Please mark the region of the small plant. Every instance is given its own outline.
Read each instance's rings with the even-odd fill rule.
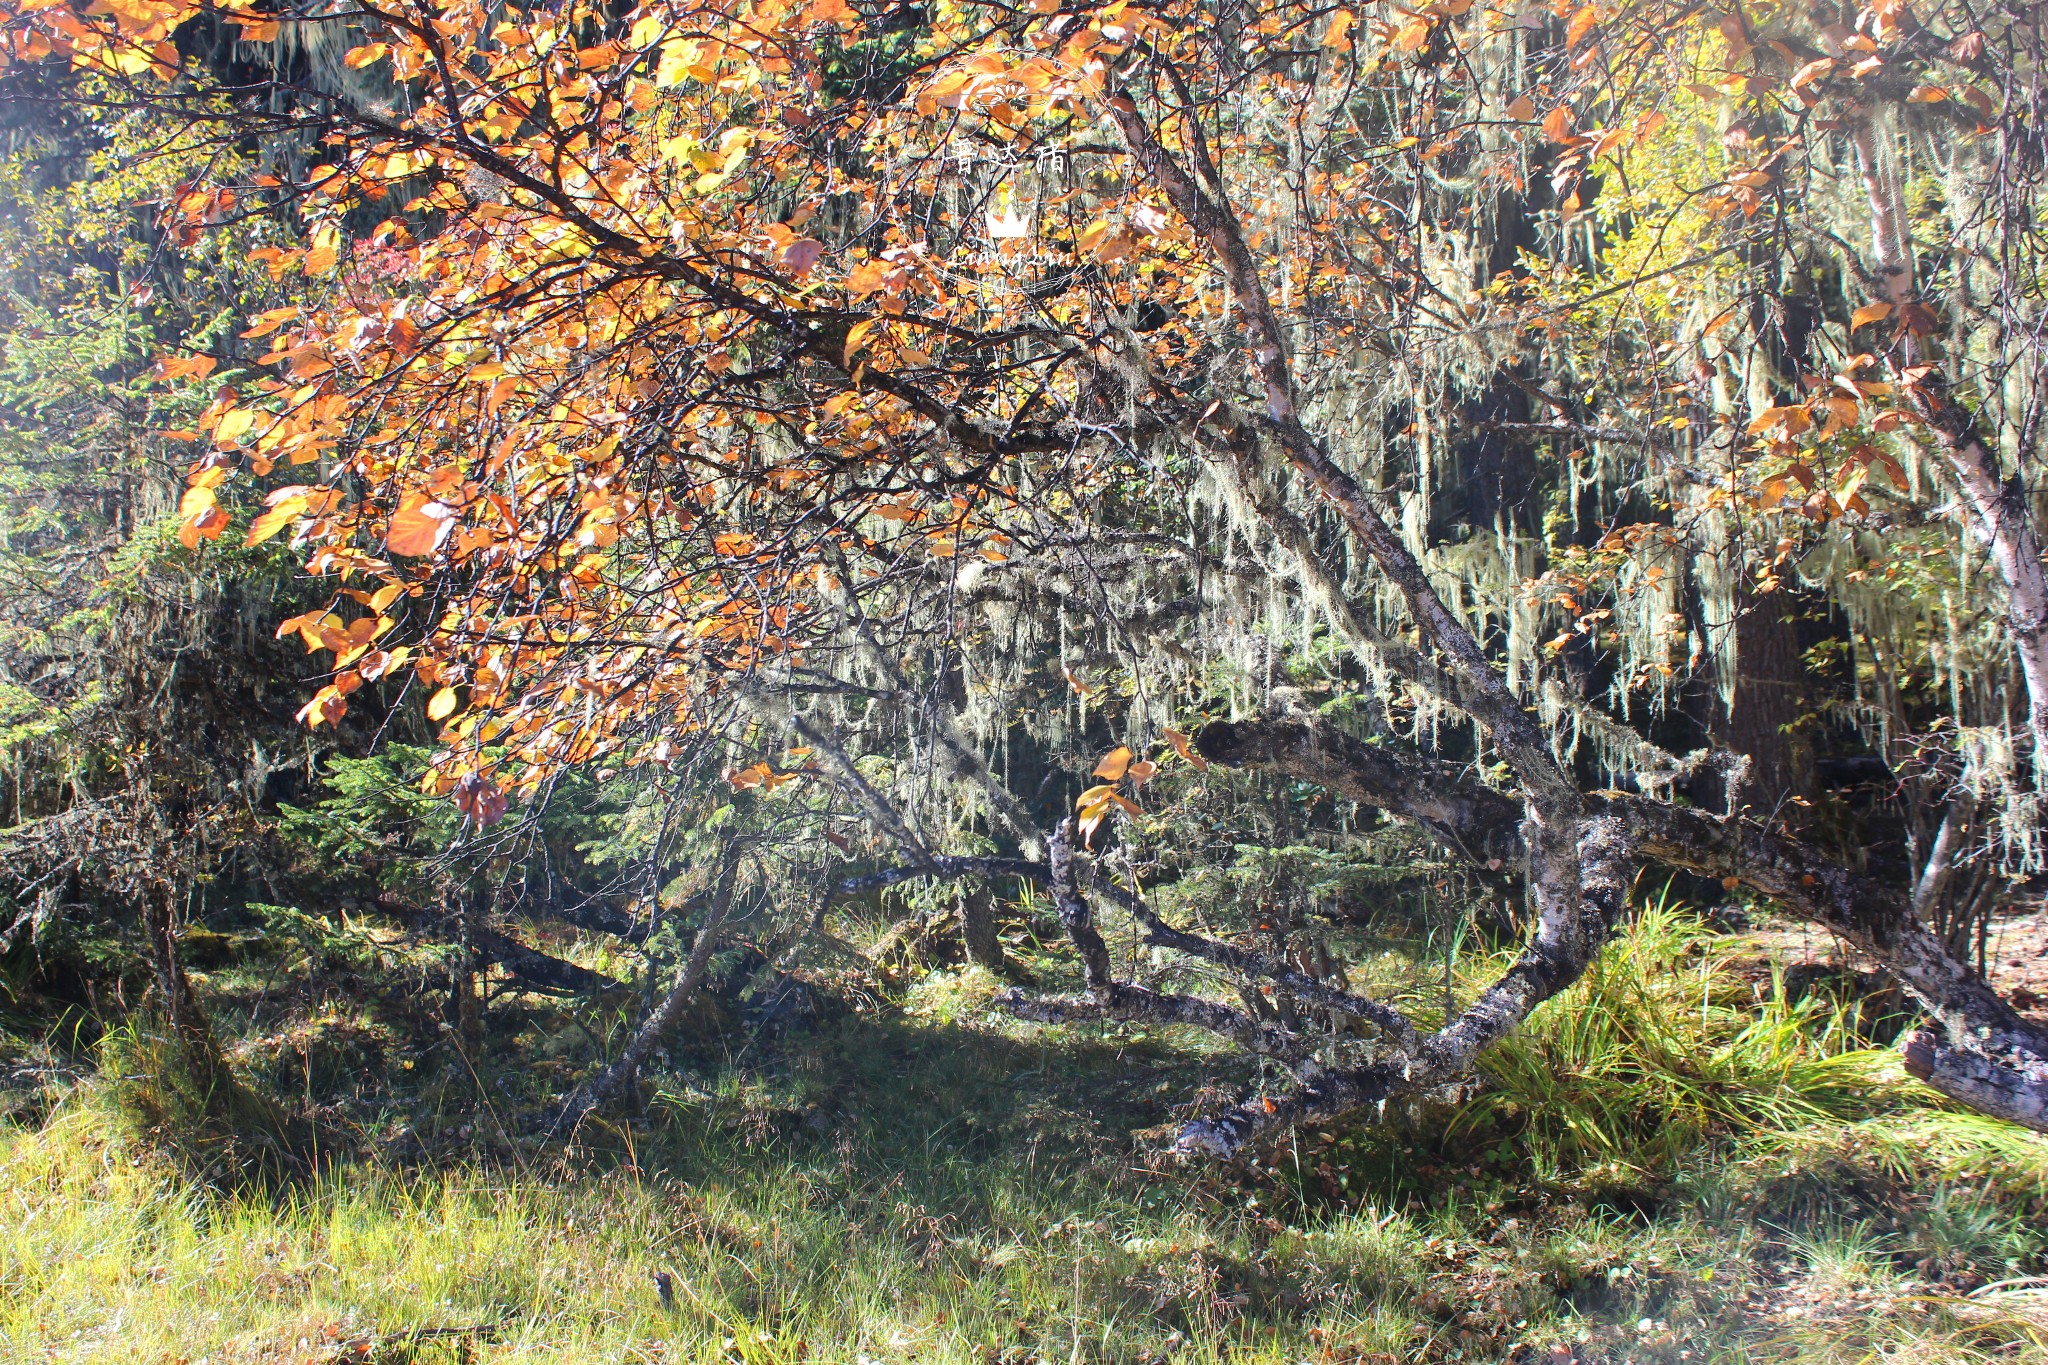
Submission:
[[[1897,1242],[1892,1235],[1875,1230],[1870,1223],[1828,1220],[1812,1230],[1787,1232],[1785,1242],[1803,1264],[1815,1291],[1843,1297],[1893,1276],[1891,1253]]]
[[[1944,1183],[1911,1218],[1896,1250],[1923,1275],[1947,1279],[1970,1272],[1983,1279],[2020,1275],[2038,1266],[2048,1254],[2048,1232],[2003,1204],[1990,1192],[1980,1187]]]

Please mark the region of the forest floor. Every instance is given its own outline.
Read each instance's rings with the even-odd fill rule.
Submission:
[[[41,1104],[0,1129],[0,1360],[211,1365],[693,1361],[708,1365],[1165,1365],[1389,1365],[1434,1362],[2048,1361],[2048,1140],[1952,1110],[1904,1076],[1843,998],[1786,992],[1783,971],[1757,971],[1757,935],[1712,936],[1680,917],[1652,915],[1490,1062],[1485,1092],[1459,1110],[1419,1111],[1362,1131],[1302,1134],[1256,1163],[1218,1169],[1162,1156],[1176,1118],[1257,1078],[1196,1041],[1156,1031],[1030,1029],[990,1008],[997,980],[977,970],[939,969],[897,996],[842,1009],[775,1039],[733,1028],[675,1060],[637,1121],[596,1131],[569,1153],[525,1134],[521,1096],[556,1086],[573,1031],[541,1007],[500,1000],[485,1040],[384,1033],[338,984],[285,997],[275,979],[207,979],[240,1067],[283,1098],[300,1089],[351,1144],[309,1177],[241,1179],[141,1122],[136,1034],[107,1040],[98,1073],[55,1077]],[[336,1081],[364,1052],[417,1088],[349,1102]],[[235,1014],[260,985],[271,1006]]]
[[[1994,987],[2025,1014],[2048,1023],[2048,902],[2037,899],[2012,903],[1993,915],[1985,929],[1982,958],[1984,974]],[[1802,923],[1780,928],[1763,928],[1743,933],[1736,938],[1766,972],[1772,964],[1787,969],[1806,963],[1821,969],[1872,972],[1876,965],[1832,937]]]

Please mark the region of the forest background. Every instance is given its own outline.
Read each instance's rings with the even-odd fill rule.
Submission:
[[[412,5],[130,0],[5,5],[0,400],[0,1034],[11,1230],[0,1235],[0,1339],[23,1358],[892,1360],[2005,1359],[2048,1356],[2048,926],[2040,893],[2048,754],[2048,569],[2042,561],[2041,24],[2029,9],[1300,3]]]

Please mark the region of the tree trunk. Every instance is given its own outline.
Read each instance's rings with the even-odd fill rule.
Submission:
[[[1726,706],[1714,705],[1713,737],[1720,743],[1751,761],[1745,797],[1752,810],[1767,817],[1778,811],[1790,797],[1809,795],[1812,776],[1812,749],[1793,731],[1800,714],[1804,674],[1795,624],[1786,617],[1787,599],[1781,594],[1760,595],[1740,587],[1734,596],[1735,676]]]
[[[1941,458],[1937,463],[1960,497],[1966,524],[1985,548],[2008,592],[2007,617],[2012,645],[2026,685],[2035,785],[2048,784],[2048,569],[2020,482],[2005,482],[2000,458],[1981,434],[1975,413],[1955,398],[1932,345],[1919,332],[1916,266],[1894,148],[1880,147],[1876,130],[1867,117],[1857,125],[1852,141],[1871,216],[1875,262],[1897,341],[1887,354],[1905,396],[1930,431]]]
[[[206,1014],[181,960],[172,885],[159,882],[145,887],[142,897],[142,922],[157,991],[180,1063],[201,1096],[207,1115],[226,1114],[232,1092],[231,1078]]]
[[[1859,874],[1756,821],[1715,818],[1697,809],[1624,793],[1594,799],[1604,833],[1584,845],[1612,869],[1640,861],[1717,878],[1733,878],[1870,955],[1927,1009],[1937,1028],[1914,1036],[1906,1051],[1907,1067],[1931,1085],[1982,1112],[2048,1132],[2048,1031],[2020,1016],[1920,922],[1909,895]],[[1531,822],[1522,821],[1511,799],[1468,780],[1451,766],[1368,746],[1313,716],[1284,715],[1253,722],[1213,722],[1195,737],[1196,749],[1214,763],[1281,772],[1417,821],[1462,857],[1490,848],[1533,857]],[[1570,978],[1555,965],[1579,960],[1571,924],[1560,921],[1551,932],[1559,951],[1525,964],[1547,989]],[[1317,1117],[1342,1097],[1387,1098],[1391,1080],[1360,1075],[1305,1101]],[[1527,1013],[1521,1001],[1503,998],[1502,1019]],[[1586,937],[1598,936],[1599,927],[1583,914],[1576,923]],[[1487,995],[1497,995],[1525,966],[1519,963]],[[1610,873],[1588,883],[1605,889],[1614,879]],[[1481,1014],[1485,996],[1464,1018]]]
[[[1005,956],[998,932],[994,912],[993,898],[986,886],[975,886],[968,889],[960,903],[963,938],[967,958],[972,963],[992,971],[1001,971],[1005,965]]]

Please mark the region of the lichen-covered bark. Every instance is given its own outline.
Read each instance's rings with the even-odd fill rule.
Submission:
[[[1544,919],[1529,952],[1448,1032],[1491,1041],[1557,988],[1587,942],[1597,943],[1622,909],[1615,879],[1623,868],[1642,862],[1738,881],[1793,913],[1838,935],[1877,961],[1928,1011],[1939,1032],[1918,1036],[1906,1054],[1909,1066],[1932,1086],[1979,1110],[2035,1128],[2048,1128],[2048,1032],[2024,1019],[1920,922],[1905,891],[1850,869],[1819,850],[1755,824],[1637,795],[1609,793],[1589,798],[1593,813],[1580,837],[1581,904],[1577,918]],[[1255,721],[1212,724],[1195,737],[1198,750],[1213,762],[1282,772],[1411,819],[1433,831],[1455,854],[1486,850],[1530,860],[1533,884],[1542,865],[1562,862],[1562,849],[1532,856],[1531,826],[1518,820],[1512,800],[1465,778],[1447,765],[1364,744],[1318,718],[1291,712]],[[1403,1091],[1362,1077],[1348,1094],[1385,1098]],[[1426,1084],[1442,1084],[1443,1072],[1433,1067],[1423,1074]],[[1459,1043],[1450,1052],[1469,1057],[1477,1053]],[[1552,888],[1549,902],[1563,903],[1563,894]],[[1317,1104],[1336,1104],[1333,1091]]]
[[[2007,591],[2006,615],[2013,649],[2028,692],[2027,722],[2033,738],[2036,781],[2048,780],[2048,569],[2022,484],[2005,480],[1999,456],[1982,434],[1976,414],[1956,398],[1931,344],[1908,313],[1918,302],[1915,255],[1896,150],[1868,117],[1858,122],[1850,139],[1867,198],[1880,299],[1891,306],[1897,332],[1885,356],[1942,457],[1940,463],[1960,497],[1967,524],[1985,549]]]
[[[1273,1132],[1302,1123],[1334,1119],[1406,1097],[1453,1090],[1470,1081],[1480,1053],[1521,1024],[1537,1006],[1580,978],[1623,909],[1634,870],[1618,820],[1598,815],[1580,824],[1570,845],[1560,839],[1547,855],[1575,863],[1573,914],[1548,917],[1513,966],[1444,1029],[1426,1039],[1414,1055],[1401,1054],[1358,1068],[1309,1077],[1298,1089],[1280,1095],[1259,1095],[1225,1112],[1185,1125],[1177,1139],[1179,1150],[1225,1158],[1235,1156]]]

